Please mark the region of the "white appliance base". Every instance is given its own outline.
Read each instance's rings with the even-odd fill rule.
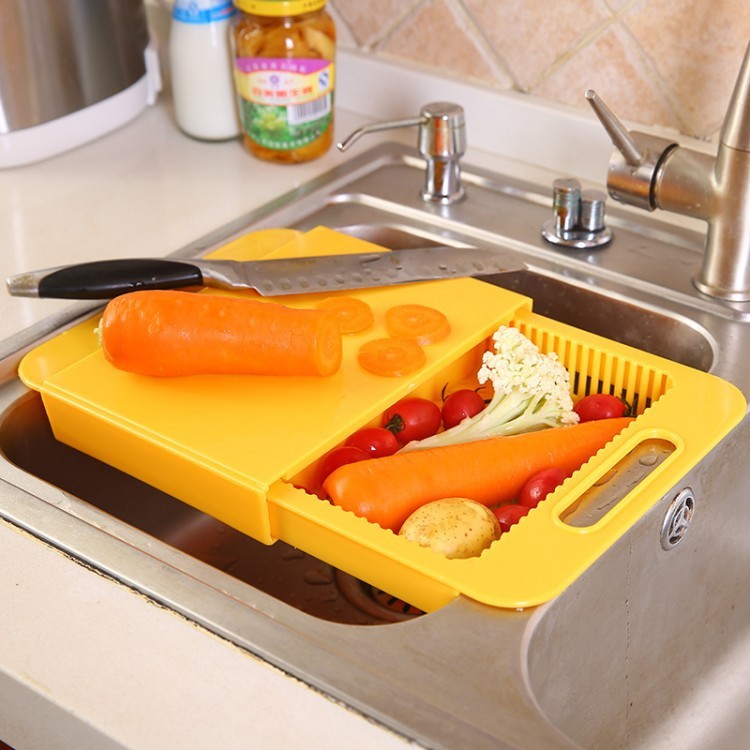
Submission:
[[[146,74],[126,89],[93,105],[48,122],[20,130],[0,134],[0,169],[16,167],[40,161],[70,150],[96,139],[122,126],[135,118],[148,106],[153,105],[162,86],[157,53],[150,45],[144,52],[146,63]]]

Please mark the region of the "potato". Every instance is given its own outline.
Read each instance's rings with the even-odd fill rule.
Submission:
[[[493,512],[485,506],[469,498],[451,497],[430,502],[420,507],[409,516],[400,529],[399,534],[423,547],[427,547],[450,558],[467,558],[477,556],[495,540],[500,537],[501,531],[499,523]]]

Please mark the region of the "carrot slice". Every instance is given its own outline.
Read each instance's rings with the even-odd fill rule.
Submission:
[[[451,331],[450,323],[445,315],[434,308],[417,304],[404,304],[389,308],[385,313],[385,325],[390,336],[401,339],[412,339],[422,346],[433,344],[447,337]]]
[[[426,355],[421,346],[411,339],[380,338],[371,340],[362,345],[358,352],[358,363],[367,371],[377,375],[391,377],[400,377],[416,371],[423,367],[426,361]]]
[[[530,476],[549,466],[556,466],[571,474],[634,420],[626,417],[606,419],[526,433],[400,453],[341,466],[332,472],[324,481],[323,490],[334,504],[396,532],[413,511],[430,501],[453,496],[467,497],[489,506],[514,499]]]
[[[328,311],[291,308],[275,303],[246,298],[166,290],[133,292],[116,297],[107,304],[99,327],[104,356],[119,369],[151,376],[178,376],[200,374],[331,375],[339,369],[342,359],[342,339],[336,316]]]
[[[315,306],[319,309],[330,310],[337,315],[342,334],[351,334],[361,332],[372,326],[374,322],[374,316],[370,305],[358,298],[347,296],[326,297]]]

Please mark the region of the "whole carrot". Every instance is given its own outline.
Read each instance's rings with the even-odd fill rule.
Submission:
[[[400,453],[341,466],[329,475],[323,485],[324,491],[334,504],[396,532],[412,512],[425,503],[447,497],[467,497],[489,506],[514,499],[527,479],[540,470],[554,466],[569,474],[578,468],[631,422],[633,418],[613,418],[561,427],[548,428],[533,432]]]
[[[328,376],[339,370],[342,358],[342,339],[336,316],[328,311],[290,308],[279,304],[244,298],[165,290],[133,292],[116,297],[107,304],[99,327],[104,356],[119,369],[150,376],[176,376],[207,374],[309,375]]]

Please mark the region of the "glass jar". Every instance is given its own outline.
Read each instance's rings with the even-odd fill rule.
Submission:
[[[234,0],[239,12],[233,22],[231,34],[234,59],[234,72],[243,140],[250,153],[261,159],[284,163],[300,163],[320,157],[329,149],[333,141],[334,65],[336,34],[334,22],[325,9],[326,0]]]

